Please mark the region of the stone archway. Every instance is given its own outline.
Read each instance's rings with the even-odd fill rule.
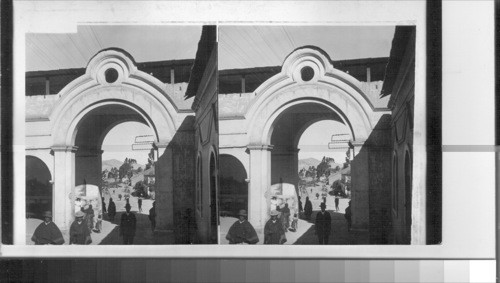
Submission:
[[[97,54],[90,60],[85,74],[69,84],[59,93],[60,98],[49,118],[52,123],[52,150],[54,158],[54,201],[59,205],[55,207],[54,220],[62,229],[67,229],[73,218],[73,189],[86,175],[94,176],[85,181],[92,183],[98,182],[97,171],[100,177],[101,145],[105,135],[113,125],[127,121],[137,121],[148,125],[154,134],[155,159],[164,154],[181,121],[187,115],[180,113],[163,84],[153,77],[138,70],[132,58],[124,50],[108,49]],[[157,190],[161,192],[161,187],[173,189],[167,184],[171,183],[172,166],[157,164],[166,171],[156,177]],[[157,221],[159,229],[173,229],[173,212],[162,214]],[[159,193],[156,197],[157,207],[160,212],[163,207],[171,207],[172,199],[165,196],[169,193]],[[92,168],[85,172],[81,172],[82,168]],[[169,158],[163,158],[162,163]],[[168,219],[162,219],[164,215]]]
[[[299,123],[299,128],[303,127],[310,121],[321,119],[332,119],[343,123],[348,127],[352,138],[350,142],[356,155],[363,148],[367,149],[365,142],[369,138],[382,115],[389,114],[388,109],[375,109],[361,89],[359,81],[344,72],[335,69],[327,55],[321,49],[305,47],[294,51],[285,60],[281,72],[262,84],[255,92],[256,97],[250,106],[245,116],[246,120],[248,145],[247,149],[250,155],[249,219],[257,230],[262,230],[268,214],[264,192],[277,179],[272,177],[273,166],[273,153],[283,150],[283,144],[277,145],[274,133],[278,131],[279,121],[290,113],[302,107],[316,106],[323,117],[312,117],[303,123]],[[354,217],[353,227],[364,230],[368,229],[368,192],[367,185],[369,181],[368,160],[361,160],[353,164],[353,195],[353,209],[364,210],[366,214],[360,213]],[[287,161],[291,168],[297,161],[296,145],[290,143],[284,150]],[[297,183],[293,176],[288,176],[288,180],[292,183]],[[295,134],[291,139],[296,141],[296,134],[300,129],[294,129]]]

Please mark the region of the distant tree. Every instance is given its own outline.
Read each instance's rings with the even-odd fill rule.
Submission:
[[[126,158],[123,164],[120,166],[119,171],[119,178],[121,179],[125,177],[132,177],[133,173],[132,172],[133,168],[132,164],[136,164],[136,161],[133,159]]]
[[[335,161],[334,160],[333,158],[329,158],[324,156],[321,161],[316,168],[316,177],[318,178],[324,175],[327,176],[329,175],[329,170],[331,167],[330,163]]]
[[[112,178],[117,179],[119,176],[119,172],[118,172],[119,170],[115,167],[111,168],[111,169],[108,174],[108,178]]]
[[[106,169],[102,171],[102,180],[104,180],[108,178],[109,173],[108,169]]]
[[[135,195],[139,197],[146,197],[147,195],[147,191],[146,193],[147,187],[143,182],[144,181],[140,181],[135,184],[133,190],[134,188],[134,194],[132,195]]]
[[[141,173],[143,171],[142,167],[139,167],[137,170],[138,173]]]

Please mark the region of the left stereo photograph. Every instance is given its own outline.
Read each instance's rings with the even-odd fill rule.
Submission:
[[[217,26],[201,25],[79,25],[76,33],[26,33],[25,110],[25,186],[20,185],[13,194],[25,194],[25,203],[15,201],[14,236],[16,244],[37,245],[51,244],[120,245],[218,244],[217,177],[218,148],[217,83]],[[195,195],[201,185],[207,193]],[[195,209],[197,205],[206,209],[202,212]],[[24,235],[16,235],[16,231],[24,231]]]

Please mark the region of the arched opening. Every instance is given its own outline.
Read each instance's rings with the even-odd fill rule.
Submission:
[[[219,174],[220,180],[220,212],[221,216],[232,216],[237,217],[238,212],[240,209],[244,209],[248,211],[248,184],[247,180],[248,176],[244,166],[236,157],[226,154],[220,154],[220,170]]]
[[[333,134],[345,134],[344,140],[344,144],[338,145],[343,147],[345,153],[348,145],[348,141],[351,137],[350,132],[338,114],[324,105],[313,103],[305,103],[295,105],[285,110],[273,123],[273,129],[271,137],[271,144],[273,148],[271,152],[271,184],[284,183],[290,183],[294,185],[298,188],[299,183],[298,172],[299,152],[319,154],[334,150],[329,150],[329,145]],[[305,134],[308,128],[321,121],[330,121],[338,125],[342,132],[338,132],[334,129],[329,132],[328,125],[332,126],[332,124],[321,124],[319,128]],[[300,148],[298,147],[302,136],[310,137],[314,133],[314,138]],[[314,139],[319,134],[324,136],[322,141]],[[304,158],[305,154],[299,153]]]
[[[349,142],[350,136],[348,128],[341,122],[333,120],[323,120],[312,123],[301,135],[298,144],[298,153],[299,195],[303,201],[308,197],[312,202],[318,204],[313,206],[313,210],[319,210],[319,202],[326,200],[329,209],[335,208],[334,201],[334,196],[341,198],[349,198],[351,191],[350,158],[350,153]]]
[[[214,154],[212,151],[210,158],[210,222],[211,230],[210,228],[211,239],[211,243],[218,244],[218,228],[219,222],[217,204],[217,189],[218,177],[217,162]]]
[[[405,237],[405,244],[411,244],[411,235],[412,213],[411,215],[412,209],[412,174],[411,155],[409,151],[406,151],[405,158],[405,172],[404,176],[405,184]]]
[[[52,179],[50,171],[45,163],[37,157],[31,156],[26,156],[26,214],[28,218],[32,218],[43,219],[43,212],[48,211],[52,211],[52,186],[51,179]]]
[[[330,108],[323,104],[306,102],[292,106],[284,111],[273,123],[273,131],[271,137],[271,144],[273,148],[271,152],[271,185],[280,184],[291,184],[303,204],[308,196],[314,210],[319,210],[321,201],[326,203],[329,210],[335,210],[335,193],[340,197],[347,198],[350,188],[350,158],[346,157],[350,154],[349,142],[352,138],[350,128],[338,114]],[[283,197],[291,211],[297,211],[298,205],[283,193]],[[342,205],[347,204],[347,201],[342,201]]]
[[[141,180],[132,173],[142,173],[147,169],[149,154],[155,139],[154,133],[142,115],[131,109],[122,105],[105,105],[97,108],[89,112],[80,120],[75,137],[75,145],[77,149],[75,156],[75,186],[86,183],[96,185],[102,188],[108,181],[106,177],[112,177],[111,185],[115,187],[120,184],[131,186]],[[106,172],[113,170],[113,174]],[[102,176],[107,173],[107,176]]]
[[[91,204],[96,217],[101,216],[101,225],[94,224],[96,232],[100,232],[99,228],[108,229],[119,223],[120,215],[125,212],[125,208],[130,205],[132,213],[136,213],[139,227],[149,227],[146,216],[149,212],[155,199],[155,189],[156,177],[154,163],[153,143],[156,139],[154,132],[143,115],[131,108],[121,104],[106,104],[94,108],[80,119],[74,134],[75,156],[75,187],[85,184],[85,187],[97,186],[99,193],[95,194],[88,191],[75,190],[74,200],[73,204],[75,211],[81,210],[85,211],[89,209]],[[117,216],[112,218],[108,217],[104,210],[105,205],[109,206],[111,197],[115,203]],[[122,244],[111,237],[102,242],[108,244]],[[139,232],[144,234],[150,231],[147,229]]]

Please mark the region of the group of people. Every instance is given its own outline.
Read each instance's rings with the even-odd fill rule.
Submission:
[[[48,211],[44,213],[44,221],[36,228],[34,233],[31,239],[36,245],[61,245],[65,243],[65,241],[61,232],[57,225],[52,221],[52,213]],[[75,213],[75,220],[70,227],[70,231],[69,244],[86,245],[90,244],[92,241],[90,235],[90,229],[87,222],[84,219],[85,213],[79,211]]]
[[[259,240],[258,236],[254,228],[248,220],[247,218],[248,216],[246,210],[239,210],[239,218],[230,228],[225,238],[229,241],[229,244],[257,244]],[[285,229],[283,222],[278,219],[279,212],[273,209],[270,214],[270,218],[265,225],[264,230],[264,244],[282,244],[286,242]]]
[[[91,232],[100,232],[101,228],[99,219],[96,226],[94,220],[95,214],[91,204],[87,206],[82,206],[79,210],[75,212],[75,221],[70,225],[69,238],[69,245],[88,245],[92,243]],[[66,243],[60,230],[52,220],[52,213],[48,211],[43,214],[45,220],[36,228],[31,240],[37,245],[61,245]],[[136,224],[137,222],[135,214],[131,212],[131,206],[128,200],[125,206],[125,212],[121,216],[119,228],[120,235],[123,239],[123,244],[128,245],[133,244],[136,231]],[[116,205],[111,197],[106,210],[106,205],[102,197],[102,203],[103,213],[107,213],[109,220],[113,223],[116,213]],[[151,223],[151,229],[154,231],[156,224],[156,217],[155,204],[153,201],[153,205],[149,212],[149,219]]]
[[[286,236],[289,220],[289,215],[286,203],[285,206],[281,211],[273,210],[270,213],[270,218],[266,223],[264,227],[264,244],[284,244],[287,240]],[[255,244],[259,242],[258,236],[253,226],[247,221],[247,212],[244,210],[240,210],[238,215],[239,219],[230,227],[226,237],[230,244]],[[326,202],[320,204],[320,211],[316,214],[315,223],[315,233],[318,239],[320,245],[328,245],[332,227],[332,221],[330,213],[326,209]],[[345,218],[347,223],[348,231],[351,231],[351,220],[352,216],[351,209],[351,201],[349,201],[349,205],[345,210]],[[307,219],[311,219],[312,209],[312,204],[307,196],[304,208],[305,215]],[[303,207],[299,199],[299,211]],[[338,201],[335,202],[336,208],[338,212]]]

